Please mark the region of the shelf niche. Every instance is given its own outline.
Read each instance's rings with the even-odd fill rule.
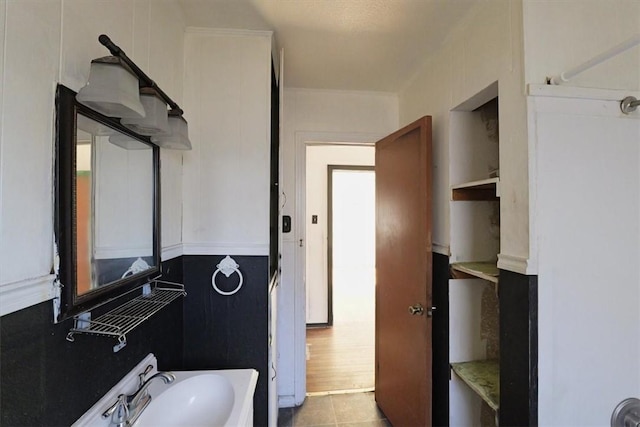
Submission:
[[[500,196],[499,185],[499,177],[495,177],[486,179],[459,184],[451,187],[453,201],[498,201]]]
[[[498,422],[500,370],[499,317],[498,283],[499,273],[496,262],[500,249],[500,192],[498,84],[496,82],[450,111],[450,253],[451,278],[449,285],[449,359],[452,372],[450,386],[450,425],[476,425],[491,426]]]
[[[450,206],[450,221],[451,263],[476,261],[497,260],[497,256],[500,251],[500,177],[492,174],[499,174],[499,115],[496,83],[490,86],[479,94],[450,112],[450,162],[451,201]]]

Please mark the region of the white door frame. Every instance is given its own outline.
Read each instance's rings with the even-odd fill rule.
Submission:
[[[306,242],[306,153],[307,147],[320,145],[331,146],[345,145],[358,146],[374,146],[375,142],[383,138],[387,134],[371,133],[327,132],[295,132],[295,220],[298,225],[295,229],[294,293],[294,403],[297,407],[302,404],[306,396],[306,286],[305,282]]]

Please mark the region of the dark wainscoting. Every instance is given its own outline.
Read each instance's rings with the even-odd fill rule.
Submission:
[[[162,262],[161,266],[162,280],[183,284],[184,283],[183,262],[183,256],[179,256],[170,260]]]
[[[214,369],[253,368],[260,372],[254,399],[254,426],[266,426],[268,422],[268,284],[269,258],[265,256],[232,256],[239,265],[244,278],[244,284],[236,294],[229,296],[220,295],[212,287],[211,278],[223,256],[211,256],[189,255],[183,257],[184,281],[188,295],[185,299],[184,314],[184,368],[188,370]],[[226,291],[232,290],[238,282],[238,277],[235,273],[227,279],[223,274],[217,274],[216,283]]]
[[[53,325],[52,301],[47,301],[0,318],[0,425],[20,426],[69,425],[75,421],[149,353],[156,354],[160,370],[177,370],[255,368],[260,374],[254,400],[254,422],[256,426],[268,425],[268,256],[235,256],[244,276],[244,285],[236,295],[226,297],[215,293],[211,285],[211,277],[222,256],[182,256],[162,263],[163,279],[185,284],[188,296],[177,300],[130,333],[127,338],[127,346],[113,354],[114,339],[77,334],[74,343],[67,342],[65,338],[73,322],[69,320]],[[217,281],[221,287],[235,287],[236,274],[227,279],[219,273]]]
[[[183,310],[182,299],[178,299],[127,335],[127,345],[115,354],[112,349],[117,340],[109,338],[77,334],[74,343],[68,342],[65,338],[73,322],[68,320],[56,325],[53,321],[52,301],[47,301],[0,318],[0,397],[1,407],[0,424],[4,426],[21,426],[70,425],[75,421],[149,353],[155,353],[161,370],[180,369],[182,365],[182,328]]]
[[[432,421],[434,426],[449,426],[449,420],[449,319],[449,280],[450,276],[449,263],[449,257],[438,253],[433,253],[433,281],[432,285],[433,305],[437,308],[434,312],[432,326],[432,385],[433,389],[432,396]]]
[[[537,308],[538,294],[537,276],[528,276],[500,269],[500,285],[499,289],[500,317],[500,424],[507,426],[530,426],[534,427],[538,425],[538,375],[537,371],[538,355]]]

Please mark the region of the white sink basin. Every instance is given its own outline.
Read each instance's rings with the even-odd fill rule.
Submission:
[[[154,379],[149,385],[148,392],[151,397],[151,401],[135,422],[134,427],[178,426],[201,427],[207,426],[234,427],[253,427],[253,399],[259,373],[253,369],[222,369],[224,370],[172,371],[176,378],[171,384],[164,384],[160,379]],[[148,354],[139,364],[126,375],[74,423],[72,427],[112,427],[113,417],[102,415],[117,402],[120,395],[133,395],[139,388],[139,375],[145,371],[148,379],[157,372],[157,360],[153,354]]]
[[[224,426],[231,414],[234,404],[234,391],[229,379],[219,374],[210,373],[193,376],[167,386],[157,397],[153,397],[151,402],[143,412],[136,423],[135,427],[158,426]]]
[[[228,427],[253,426],[253,397],[258,375],[257,371],[250,369],[233,370],[173,371],[177,379],[168,386],[161,381],[156,381],[150,385],[149,390],[152,399],[150,403],[133,426],[137,427],[179,426],[199,427],[203,426]]]

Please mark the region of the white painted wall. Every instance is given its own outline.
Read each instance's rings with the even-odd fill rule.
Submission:
[[[580,75],[562,87],[529,87],[529,142],[533,171],[534,207],[539,247],[538,311],[539,327],[539,425],[607,425],[615,405],[627,396],[640,397],[640,316],[640,271],[640,117],[637,112],[625,118],[619,111],[619,100],[628,95],[640,96],[640,48],[636,47]],[[632,0],[572,0],[558,1],[524,0],[525,83],[542,83],[546,77],[562,72],[585,61],[640,32],[640,3]],[[595,87],[626,90],[602,91],[583,89],[578,87]]]
[[[640,228],[640,113],[625,117],[619,112],[619,99],[603,100],[600,94],[592,93],[593,99],[573,99],[569,97],[537,96],[530,98],[532,140],[537,156],[537,211],[539,238],[539,425],[607,425],[614,407],[626,397],[640,397]],[[553,95],[561,91],[547,91]]]
[[[455,159],[450,157],[450,111],[497,81],[499,98],[501,199],[501,250],[499,261],[501,268],[530,274],[535,272],[535,253],[532,249],[534,242],[529,237],[529,186],[526,103],[523,91],[522,6],[521,0],[493,0],[479,3],[453,30],[441,49],[428,58],[399,94],[400,122],[403,126],[424,115],[431,115],[433,119],[433,192],[434,200],[433,233],[434,251],[449,256],[450,235],[449,208],[451,177],[456,173],[449,169],[455,167]]]
[[[306,323],[328,323],[328,260],[327,256],[328,244],[328,165],[344,165],[375,166],[375,146],[336,146],[319,145],[308,146],[306,160],[306,213],[305,217],[306,229],[306,309]],[[318,224],[312,224],[311,218],[313,214],[318,215]]]
[[[183,187],[185,203],[184,216],[184,254],[205,254],[269,255],[270,119],[271,61],[271,32],[236,31],[188,28],[185,37],[185,109],[192,112],[190,123],[190,134],[193,150],[185,153]]]
[[[0,301],[0,314],[5,314],[49,299],[51,295],[53,252],[53,157],[55,84],[59,82],[77,91],[84,85],[87,79],[91,59],[109,54],[97,40],[99,34],[106,33],[164,89],[179,104],[182,100],[182,45],[184,18],[181,8],[172,0],[127,0],[109,1],[57,0],[4,0],[0,4],[2,60],[0,112]],[[163,247],[180,241],[181,192],[174,184],[181,181],[181,152],[162,153],[163,165],[162,217]]]
[[[299,174],[304,171],[305,160],[303,155],[306,142],[375,142],[398,128],[398,109],[397,98],[394,94],[296,89],[286,89],[282,101],[284,110],[281,119],[281,190],[285,194],[281,196],[282,214],[292,216],[292,232],[283,235],[282,254],[282,271],[278,310],[278,326],[279,376],[278,391],[280,406],[291,406],[302,403],[305,391],[305,285],[303,280],[304,264],[295,264],[303,261],[305,248],[298,245],[299,239],[304,238],[303,217],[299,219],[295,216],[304,209],[304,178],[300,179]]]
[[[526,56],[525,79],[527,83],[544,83],[546,78],[568,70],[621,43],[640,33],[640,3],[636,0],[524,0],[524,43]],[[614,89],[640,89],[639,67],[640,63],[640,45],[577,76],[564,85]]]

